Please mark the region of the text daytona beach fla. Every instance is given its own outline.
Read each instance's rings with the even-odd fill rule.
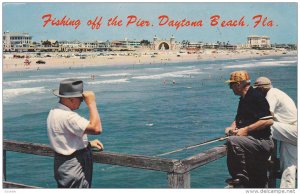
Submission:
[[[179,20],[173,19],[166,15],[162,15],[158,16],[158,21],[157,25],[156,25],[148,20],[140,18],[134,15],[128,15],[124,21],[117,16],[111,17],[105,22],[102,16],[97,16],[93,19],[89,19],[86,23],[92,30],[96,29],[100,29],[103,23],[110,27],[119,27],[123,26],[128,27],[132,26],[139,27],[156,27],[154,26],[163,27],[172,27],[177,29],[184,27],[201,27],[205,25],[203,20],[190,20],[185,18]],[[256,15],[251,18],[252,25],[245,21],[245,16],[241,16],[240,18],[236,19],[224,19],[219,15],[212,15],[209,20],[209,26],[216,27],[251,27],[255,28],[259,26],[264,27],[274,27],[274,21],[265,16],[261,15]],[[58,19],[51,14],[47,13],[42,16],[43,22],[44,22],[43,27],[52,26],[59,27],[65,27],[69,26],[74,27],[75,31],[82,23],[80,19],[72,19],[67,17],[66,15],[60,19]]]

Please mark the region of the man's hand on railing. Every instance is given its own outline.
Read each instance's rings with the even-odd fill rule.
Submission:
[[[90,141],[91,146],[92,148],[96,148],[100,151],[103,151],[104,147],[102,143],[97,139]]]

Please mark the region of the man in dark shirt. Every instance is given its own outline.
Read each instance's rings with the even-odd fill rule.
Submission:
[[[228,138],[227,145],[227,162],[228,170],[232,178],[227,180],[227,183],[235,187],[258,188],[265,188],[267,181],[267,162],[274,147],[273,141],[270,136],[270,127],[273,123],[272,117],[269,109],[269,105],[265,98],[257,91],[250,86],[250,75],[245,71],[236,71],[231,73],[230,78],[227,82],[229,84],[235,95],[240,96],[240,99],[236,117],[231,126],[226,128],[225,131],[226,135],[233,134]]]

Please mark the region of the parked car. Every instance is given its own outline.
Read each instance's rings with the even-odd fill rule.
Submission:
[[[35,62],[38,64],[45,64],[46,62],[42,60],[39,60]]]

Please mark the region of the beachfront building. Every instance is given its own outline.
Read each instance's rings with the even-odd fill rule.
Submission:
[[[46,41],[42,40],[41,42],[41,46],[46,47],[58,47],[59,45],[58,41],[56,40],[44,40]]]
[[[4,52],[24,51],[28,51],[32,45],[32,35],[31,37],[28,33],[10,32],[4,32],[3,35],[3,50]]]
[[[222,42],[218,41],[215,43],[211,43],[195,42],[191,42],[187,40],[183,40],[181,43],[181,49],[186,49],[188,52],[189,54],[189,51],[196,53],[197,51],[207,49],[214,49],[231,50],[235,50],[237,49],[237,45],[233,45],[228,42]]]
[[[100,51],[107,50],[110,46],[109,42],[97,41],[89,41],[81,42],[76,40],[74,41],[60,41],[58,42],[60,49],[60,51],[67,52],[81,52],[96,51]]]
[[[127,40],[127,37],[125,40],[125,43],[127,47],[132,49],[133,48],[140,48],[141,46],[141,41],[133,40]]]
[[[191,42],[187,40],[183,40],[181,43],[181,49],[185,49],[189,55],[190,54],[191,54],[199,52],[203,47],[204,43],[203,45],[203,42]]]
[[[228,42],[230,41],[226,42],[228,43],[224,42],[217,41],[218,47],[216,48],[223,50],[235,50],[239,47],[237,45],[233,45]]]
[[[60,50],[64,52],[73,52],[78,50],[81,46],[81,42],[74,40],[76,41],[60,41],[58,42],[60,46]]]
[[[261,36],[251,35],[253,36],[248,36],[247,41],[247,47],[250,48],[258,49],[271,48],[270,37],[266,36]]]
[[[137,48],[141,48],[142,44],[141,46],[141,41],[133,40],[128,40],[126,37],[125,40],[115,40],[111,42],[111,46],[110,44],[112,50],[117,51],[127,51],[132,50],[130,51],[137,49]]]
[[[110,46],[111,48],[111,44],[108,40],[106,41],[96,41],[94,42],[93,51],[109,51],[111,50]]]
[[[59,44],[60,43],[56,40],[42,40],[40,44],[39,45],[38,47],[37,44],[34,44],[34,46],[33,51],[44,52],[56,52],[60,51]]]
[[[80,45],[82,48],[86,48],[90,51],[100,51],[107,50],[110,46],[109,42],[107,41],[108,42],[98,41],[86,41],[88,42],[84,42]]]
[[[217,43],[206,43],[201,47],[204,49],[218,49],[219,48],[219,44]]]
[[[153,41],[151,44],[151,49],[156,50],[164,51],[165,50],[179,50],[180,48],[180,44],[175,41],[175,38],[172,34],[172,37],[168,40],[159,39],[155,34],[155,38],[154,36]]]
[[[201,49],[203,47],[203,43],[201,42],[189,42],[187,46],[187,48]]]
[[[271,47],[277,49],[284,49],[297,50],[297,45],[295,44],[275,44],[277,43],[273,44],[272,43]]]

